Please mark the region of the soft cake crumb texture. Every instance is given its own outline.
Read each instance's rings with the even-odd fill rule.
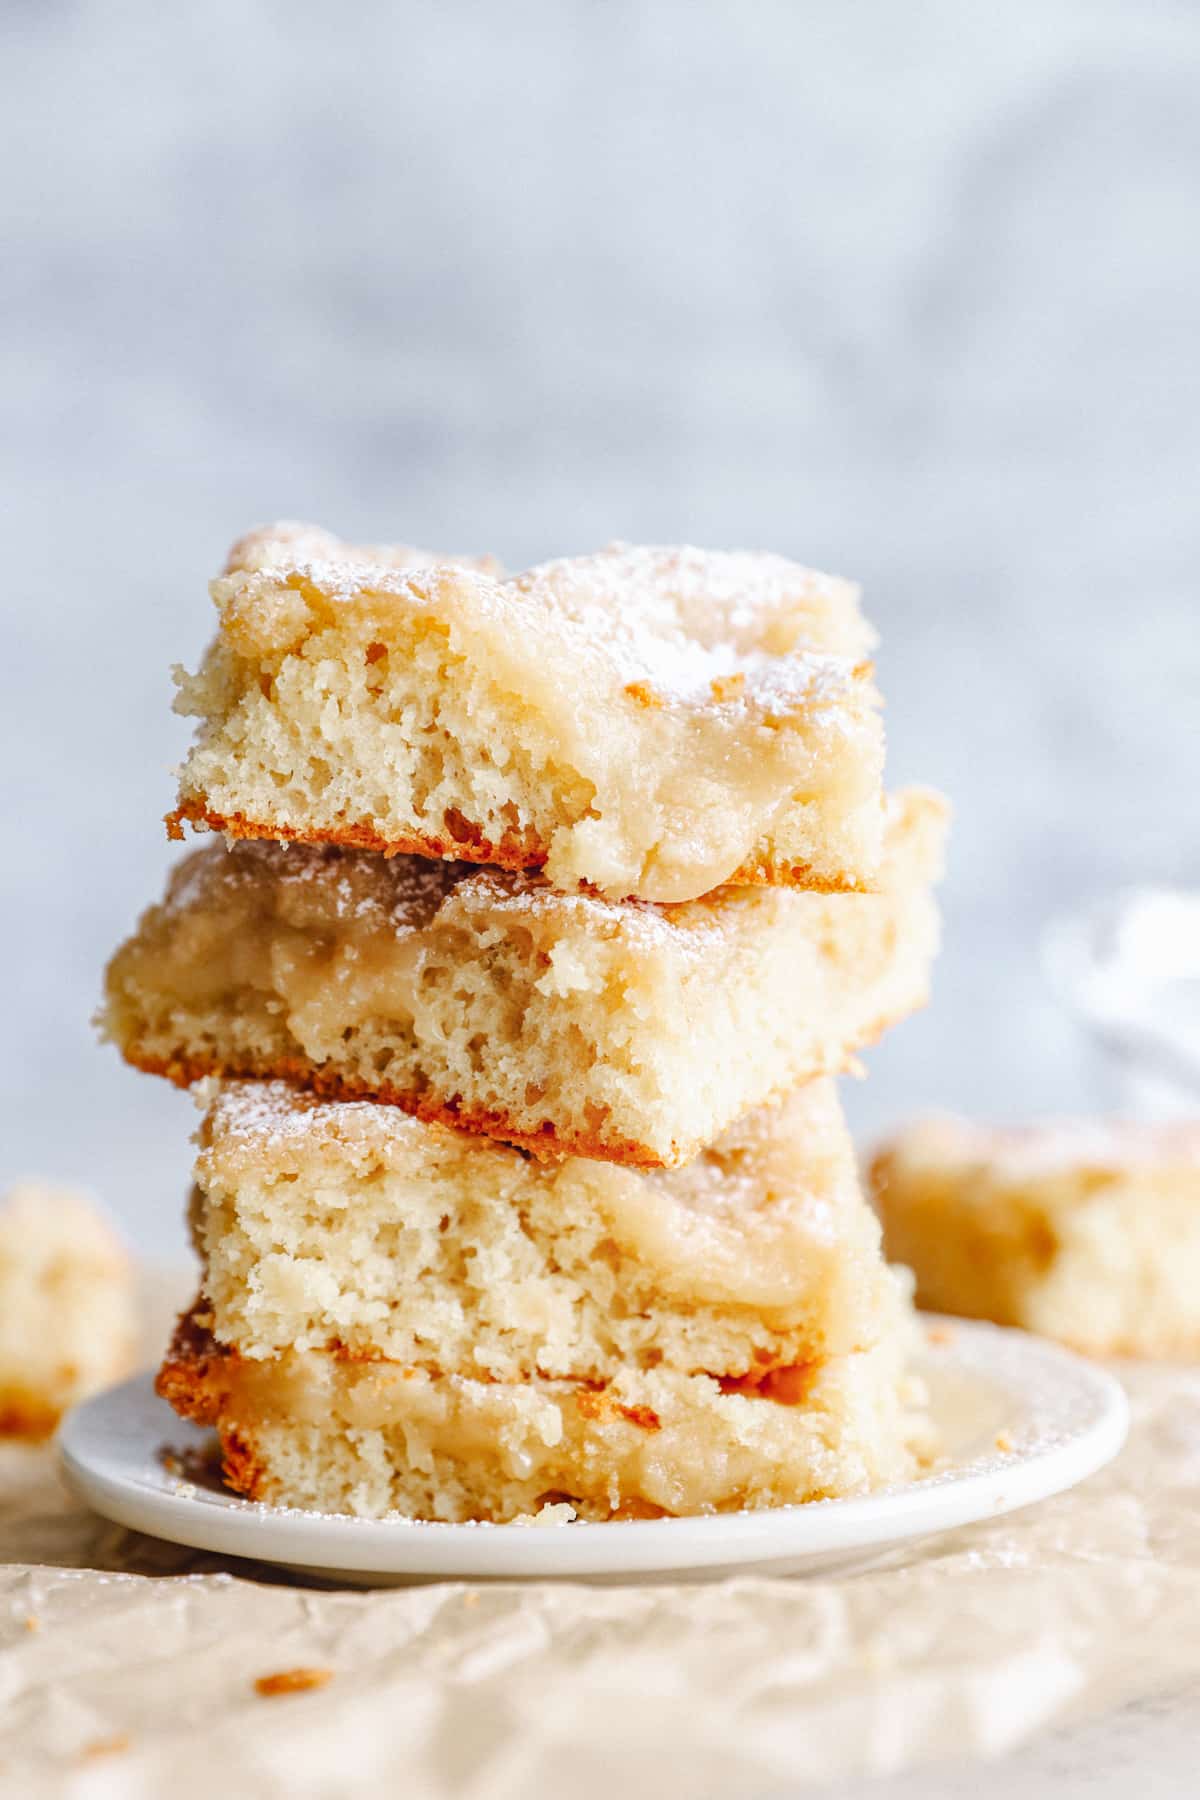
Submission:
[[[67,1407],[130,1372],[137,1338],[133,1267],[127,1253],[91,1197],[80,1191],[37,1180],[17,1184],[0,1202],[0,1433],[36,1437],[50,1433]]]
[[[204,1265],[203,1304],[214,1338],[250,1359],[313,1349],[431,1365],[444,1372],[507,1382],[540,1375],[590,1381],[657,1367],[750,1378],[870,1345],[878,1335],[885,1282],[877,1222],[861,1195],[854,1156],[832,1083],[821,1080],[751,1115],[681,1171],[643,1171],[581,1159],[541,1166],[515,1150],[365,1103],[323,1103],[278,1083],[233,1084],[217,1095],[203,1126],[192,1215],[195,1240]]]
[[[235,1490],[269,1503],[358,1516],[503,1521],[537,1516],[547,1506],[567,1505],[582,1519],[647,1517],[765,1507],[861,1492],[911,1478],[934,1448],[922,1391],[903,1371],[912,1336],[898,1288],[892,1288],[891,1318],[877,1347],[816,1366],[790,1402],[724,1389],[717,1379],[665,1369],[622,1372],[602,1386],[538,1379],[515,1383],[475,1380],[400,1364],[293,1351],[262,1363],[219,1350],[193,1319],[185,1319],[160,1374],[158,1387],[178,1411],[221,1432],[226,1478]]]
[[[293,524],[242,539],[212,590],[219,632],[196,675],[179,674],[178,710],[199,720],[197,739],[182,769],[175,829],[184,818],[241,836],[323,841],[487,862],[517,870],[543,867],[553,885],[677,903],[734,880],[848,889],[872,886],[881,854],[883,734],[868,658],[873,641],[852,586],[769,554],[618,545],[502,579],[479,562],[420,563],[418,551],[347,546],[317,528]]]
[[[857,1049],[926,1001],[939,920],[931,888],[940,873],[946,814],[938,795],[909,789],[888,804],[887,852],[877,894],[827,895],[787,888],[726,888],[678,907],[557,892],[537,878],[424,859],[299,845],[209,845],[176,867],[164,903],[149,910],[108,969],[103,1027],[129,1061],[184,1083],[209,1074],[289,1078],[335,1095],[377,1098],[550,1155],[576,1154],[650,1165],[683,1164],[743,1113],[801,1081],[845,1068]]]
[[[946,1117],[915,1124],[882,1149],[872,1164],[871,1183],[889,1255],[913,1268],[919,1302],[928,1308],[1024,1327],[1098,1356],[1194,1357],[1200,1353],[1200,1125],[1136,1125],[1078,1119],[1007,1131]]]

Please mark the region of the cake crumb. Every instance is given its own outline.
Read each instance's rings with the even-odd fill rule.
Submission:
[[[255,1690],[260,1696],[269,1697],[295,1693],[323,1687],[333,1678],[333,1670],[316,1667],[297,1667],[257,1677],[254,1683]]]
[[[35,1634],[41,1631],[41,1620],[37,1615],[31,1613],[25,1617],[23,1622],[25,1631],[31,1634]]]
[[[131,1739],[127,1733],[115,1733],[109,1736],[97,1738],[90,1741],[81,1748],[80,1756],[89,1759],[123,1753],[131,1747]]]
[[[1007,1431],[997,1432],[994,1442],[996,1450],[1002,1453],[1011,1453],[1014,1448],[1013,1439]]]

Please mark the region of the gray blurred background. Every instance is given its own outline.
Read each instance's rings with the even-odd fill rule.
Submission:
[[[88,1028],[106,954],[160,887],[171,852],[160,827],[186,728],[170,714],[169,664],[195,661],[211,626],[205,585],[234,534],[273,515],[311,517],[345,534],[492,549],[511,565],[624,538],[772,547],[860,579],[882,637],[892,779],[936,782],[956,802],[945,947],[932,1010],[895,1033],[848,1096],[863,1138],[931,1103],[1014,1117],[1091,1104],[1084,1063],[1038,972],[1037,937],[1048,916],[1135,876],[1195,874],[1200,662],[1196,577],[1200,561],[1200,7],[1087,0],[712,4],[701,0],[535,0],[528,4],[71,4],[10,0],[0,15],[5,558],[2,1169],[90,1180],[151,1249],[178,1245],[193,1114],[186,1097],[124,1069]]]

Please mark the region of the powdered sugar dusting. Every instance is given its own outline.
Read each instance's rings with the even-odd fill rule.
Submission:
[[[371,1101],[327,1101],[282,1081],[231,1081],[215,1084],[208,1096],[210,1107],[207,1130],[210,1137],[240,1142],[271,1158],[280,1158],[300,1146],[334,1138],[370,1137],[395,1141],[443,1131],[443,1127],[421,1123],[397,1108],[381,1106]]]
[[[616,543],[595,554],[551,561],[533,568],[503,584],[510,594],[522,596],[572,638],[580,658],[605,658],[627,683],[646,682],[651,694],[667,702],[699,698],[706,706],[789,705],[803,699],[817,705],[843,700],[856,663],[867,655],[875,639],[858,612],[855,589],[770,553],[709,551],[689,546],[638,546]]]
[[[541,594],[563,614],[597,625],[611,625],[617,595],[619,613],[632,614],[662,637],[681,631],[705,646],[726,645],[741,652],[757,649],[771,626],[780,628],[780,651],[802,632],[807,648],[857,656],[870,650],[875,636],[857,613],[856,590],[847,583],[818,573],[770,552],[702,550],[693,546],[637,546],[618,542],[596,553],[544,562],[512,578],[508,585],[528,594]]]
[[[448,564],[499,574],[499,564],[491,557],[460,556],[426,550],[407,545],[357,545],[344,542],[322,528],[302,521],[285,520],[251,530],[234,543],[227,557],[224,573],[311,569],[314,565],[339,566],[348,570],[357,567],[383,567],[397,572]]]
[[[819,721],[850,730],[845,707],[876,638],[858,610],[856,589],[772,553],[616,544],[594,554],[546,562],[506,580],[487,559],[437,557],[407,546],[349,546],[316,527],[289,523],[251,534],[232,549],[225,578],[213,586],[218,603],[260,595],[264,603],[295,580],[310,584],[336,606],[366,594],[389,597],[401,604],[472,613],[570,666],[607,669],[611,680],[647,705],[686,705],[760,717],[803,706]]]

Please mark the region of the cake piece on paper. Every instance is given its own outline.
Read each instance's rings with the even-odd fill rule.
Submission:
[[[197,675],[181,675],[177,709],[200,720],[196,743],[183,766],[173,832],[186,820],[236,836],[327,843],[488,863],[517,871],[543,869],[553,885],[672,903],[695,898],[729,881],[850,889],[871,887],[881,858],[883,734],[869,660],[873,639],[852,586],[770,554],[624,546],[544,564],[509,580],[466,562],[415,567],[416,552],[356,549],[311,527],[292,526],[244,538],[213,588],[219,631]]]
[[[33,1180],[16,1184],[0,1202],[0,1434],[37,1438],[49,1435],[69,1406],[130,1373],[135,1358],[138,1334],[134,1269],[130,1257],[94,1200],[83,1191]]]
[[[649,1173],[577,1160],[545,1169],[515,1151],[365,1103],[324,1103],[282,1084],[232,1084],[215,1092],[202,1130],[192,1220],[203,1268],[201,1296],[182,1324],[159,1377],[159,1390],[184,1415],[219,1427],[230,1485],[258,1499],[331,1511],[501,1521],[564,1503],[588,1519],[761,1506],[861,1491],[911,1474],[928,1435],[921,1390],[905,1371],[914,1340],[904,1294],[884,1264],[832,1084],[817,1082],[756,1115],[683,1171]]]
[[[929,792],[911,789],[889,804],[886,855],[876,894],[827,895],[789,888],[727,888],[672,908],[556,892],[537,878],[438,862],[310,846],[208,845],[177,867],[163,904],[151,909],[109,967],[102,1027],[132,1064],[185,1083],[205,1075],[289,1078],[334,1096],[374,1098],[548,1155],[571,1154],[668,1167],[685,1161],[746,1111],[803,1080],[844,1068],[858,1049],[925,1002],[939,928],[931,885],[941,872],[945,803]]]
[[[889,1255],[914,1270],[919,1303],[931,1309],[1020,1326],[1096,1356],[1194,1357],[1200,1354],[1200,1124],[1139,1125],[1077,1119],[1007,1130],[946,1117],[914,1124],[881,1150],[872,1164],[871,1183]]]

